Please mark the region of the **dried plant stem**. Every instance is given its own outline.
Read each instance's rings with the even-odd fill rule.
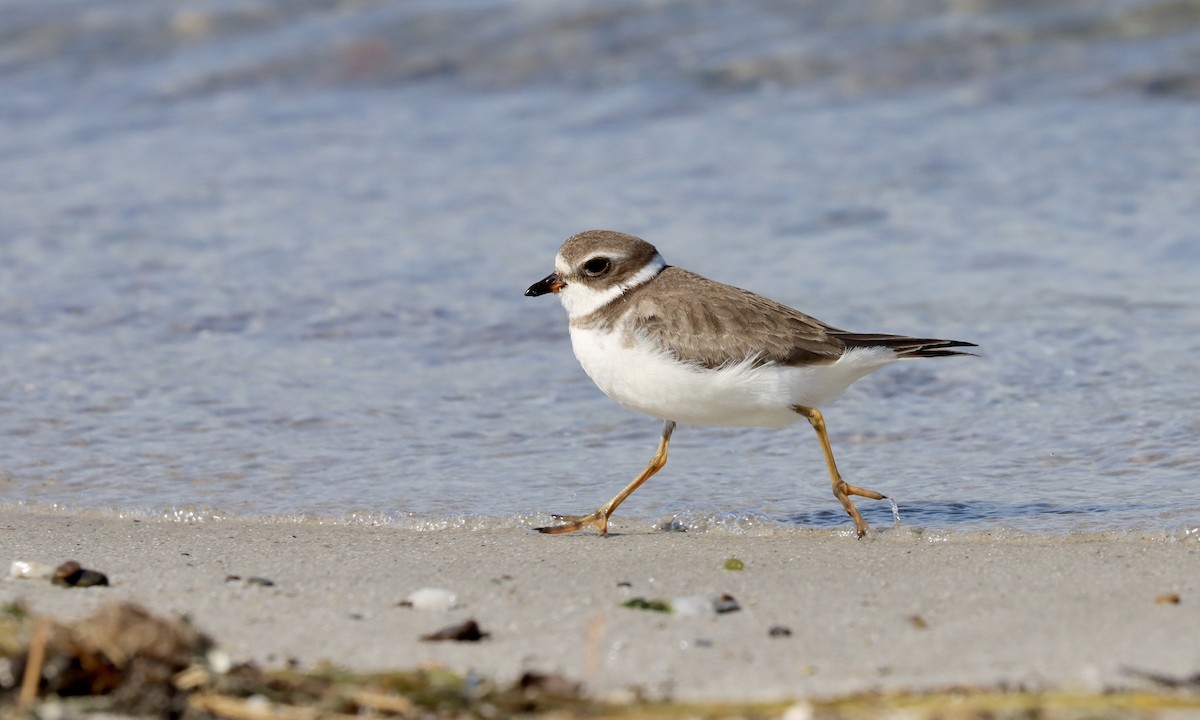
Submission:
[[[29,711],[36,700],[44,661],[50,626],[50,618],[41,616],[36,622],[25,666],[21,689],[18,701],[18,711],[23,714]]]

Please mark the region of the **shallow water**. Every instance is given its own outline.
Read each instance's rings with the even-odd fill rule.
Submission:
[[[1199,525],[1200,341],[1200,10],[1165,2],[844,4],[632,2],[587,4],[318,2],[202,3],[91,2],[85,7],[29,0],[0,7],[0,492],[7,504],[189,516],[248,515],[449,524],[473,521],[544,523],[547,511],[585,512],[609,497],[649,460],[660,425],[607,401],[574,363],[558,303],[521,294],[549,271],[562,238],[593,226],[631,231],[655,242],[669,262],[760,292],[845,328],[962,338],[981,344],[982,358],[905,364],[864,379],[825,412],[846,478],[897,499],[902,523],[935,531],[1188,532]],[[617,522],[691,528],[791,527],[846,528],[811,431],[680,427],[668,467],[622,507]],[[892,524],[888,503],[858,503],[874,526]]]

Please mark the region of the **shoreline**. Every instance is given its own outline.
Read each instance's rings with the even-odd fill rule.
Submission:
[[[630,693],[683,701],[771,701],[875,691],[922,691],[957,686],[1096,691],[1147,687],[1129,669],[1184,678],[1200,669],[1200,649],[1178,633],[1200,622],[1199,543],[1097,537],[997,539],[971,535],[929,538],[910,533],[885,533],[860,541],[834,531],[784,531],[762,536],[631,531],[603,538],[585,533],[552,537],[511,528],[414,531],[385,526],[229,521],[191,523],[0,510],[0,560],[58,564],[70,558],[109,575],[111,588],[65,589],[45,581],[11,580],[0,583],[0,602],[24,601],[33,612],[65,618],[83,617],[110,601],[131,601],[161,615],[187,615],[236,662],[311,667],[323,662],[362,671],[437,665],[507,683],[526,671],[562,674],[601,699]],[[621,607],[631,598],[672,601],[707,594],[734,596],[741,610],[727,613],[669,614]],[[453,590],[462,607],[442,612],[401,607],[399,603],[422,586]],[[478,643],[423,643],[421,636],[472,617],[490,637]],[[742,561],[742,571],[724,569],[729,557]],[[1167,593],[1180,596],[1178,604],[1155,601]],[[247,583],[249,577],[268,578],[272,586]]]
[[[437,514],[412,512],[350,511],[336,515],[306,511],[284,514],[239,513],[208,506],[186,506],[171,508],[76,507],[24,501],[0,504],[0,518],[15,515],[29,515],[47,518],[130,521],[159,523],[198,524],[238,523],[305,527],[320,526],[387,528],[405,533],[527,531],[554,523],[554,516],[544,511],[495,516],[470,513]],[[899,522],[871,516],[869,529],[874,540],[892,542],[1086,542],[1099,541],[1200,542],[1200,525],[1182,511],[1163,518],[1155,526],[1063,523],[1047,529],[993,522],[921,523],[919,518],[911,518],[907,507],[901,506]],[[623,511],[610,525],[613,535],[675,533],[708,534],[725,537],[823,537],[834,536],[854,538],[850,519],[838,509],[832,522],[794,522],[753,510],[739,513],[687,509],[655,515]]]

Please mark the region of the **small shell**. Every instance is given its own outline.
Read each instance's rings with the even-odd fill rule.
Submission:
[[[9,577],[13,579],[29,579],[42,580],[50,578],[54,572],[54,567],[44,563],[17,560],[12,562],[9,573]]]
[[[418,589],[410,594],[400,605],[423,611],[448,611],[459,607],[456,593],[447,589],[426,587]]]
[[[229,673],[233,666],[233,662],[229,655],[225,651],[215,648],[208,651],[206,658],[210,670],[216,674],[223,675]]]

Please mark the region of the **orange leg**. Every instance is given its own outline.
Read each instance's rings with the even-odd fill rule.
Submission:
[[[648,479],[665,466],[669,442],[676,425],[675,421],[666,421],[657,450],[647,467],[630,483],[611,500],[589,515],[575,516],[554,515],[555,519],[562,521],[562,524],[537,528],[540,533],[555,534],[577,531],[587,526],[595,527],[602,535],[606,535],[609,518],[621,503]]]
[[[857,535],[861,538],[866,534],[868,526],[861,516],[850,498],[853,495],[875,499],[885,499],[885,495],[851,485],[843,481],[837,468],[832,451],[822,413],[818,409],[806,406],[796,405],[793,410],[807,419],[817,433],[828,467],[834,496],[838,499],[855,524]]]

